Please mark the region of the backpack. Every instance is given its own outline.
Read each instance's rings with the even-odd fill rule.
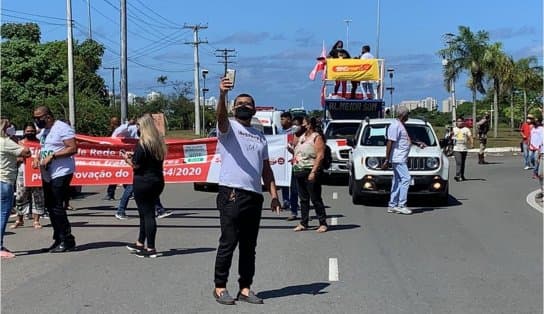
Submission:
[[[330,147],[329,146],[325,144],[324,158],[323,159],[321,165],[322,170],[325,170],[330,168],[332,164],[332,152]]]

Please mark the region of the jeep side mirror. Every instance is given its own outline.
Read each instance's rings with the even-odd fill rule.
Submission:
[[[439,142],[440,148],[445,148],[443,147],[447,146],[447,143],[446,139],[440,139]]]
[[[355,146],[354,139],[352,138],[347,138],[347,145],[353,147]]]

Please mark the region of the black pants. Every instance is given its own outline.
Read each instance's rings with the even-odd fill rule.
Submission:
[[[239,283],[240,289],[250,287],[253,281],[253,277],[255,273],[255,251],[261,216],[262,212],[263,196],[258,193],[221,186],[219,186],[217,198],[217,207],[220,213],[221,234],[215,262],[215,277],[214,281],[217,288],[225,288],[228,280],[233,254],[238,244],[239,246]]]
[[[145,244],[147,239],[147,248],[151,249],[155,249],[155,241],[157,229],[155,214],[155,204],[164,188],[164,180],[156,178],[147,178],[143,176],[134,176],[133,187],[134,198],[138,208],[139,216],[140,220],[138,242]]]
[[[108,185],[107,190],[107,197],[114,198],[115,194],[115,192],[117,185],[113,184],[115,185]]]
[[[49,182],[43,181],[43,189],[45,206],[49,212],[50,220],[53,230],[53,240],[63,242],[67,241],[70,242],[75,240],[73,235],[71,233],[71,226],[67,217],[65,202],[69,201],[70,189],[70,183],[74,174],[71,174],[53,179]]]
[[[320,173],[316,174],[316,179],[312,182],[308,181],[308,177],[310,170],[303,171],[294,173],[296,181],[300,201],[301,219],[300,224],[305,227],[308,227],[309,217],[310,199],[314,207],[320,226],[322,225],[327,226],[326,217],[326,213],[321,194],[322,192]]]
[[[456,163],[456,177],[464,178],[465,168],[466,159],[467,155],[467,151],[454,151],[454,155]]]

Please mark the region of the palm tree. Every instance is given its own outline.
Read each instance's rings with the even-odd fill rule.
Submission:
[[[537,58],[533,56],[525,58],[519,59],[516,63],[515,70],[515,79],[516,85],[520,88],[523,93],[524,107],[524,119],[527,115],[527,92],[531,90],[539,90],[542,86],[542,67],[536,66],[537,62]]]
[[[496,139],[498,128],[498,112],[499,114],[498,101],[499,97],[505,92],[508,76],[509,68],[509,59],[502,50],[502,45],[499,41],[493,44],[488,46],[485,52],[482,60],[482,64],[486,73],[489,77],[493,93],[493,135]]]
[[[438,52],[444,56],[451,56],[452,65],[450,70],[445,69],[447,75],[453,77],[459,74],[463,70],[469,71],[469,79],[467,83],[472,92],[472,100],[473,104],[472,111],[472,118],[475,123],[476,116],[476,110],[477,92],[485,94],[484,81],[484,71],[482,61],[484,55],[489,41],[489,34],[485,31],[472,32],[469,27],[463,26],[459,26],[459,34],[452,37],[448,43],[448,47]],[[476,124],[473,122],[473,133],[476,133]],[[448,81],[448,76],[444,78]]]

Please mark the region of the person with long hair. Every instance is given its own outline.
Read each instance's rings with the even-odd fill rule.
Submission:
[[[133,169],[133,188],[134,196],[138,209],[140,220],[138,240],[133,244],[128,244],[127,249],[135,254],[139,257],[154,258],[158,256],[156,250],[155,241],[157,229],[155,214],[155,204],[164,188],[163,164],[167,151],[166,145],[162,137],[155,126],[153,118],[148,114],[146,114],[138,120],[139,131],[139,140],[133,153],[127,153],[123,154],[125,160]]]
[[[326,213],[324,204],[322,198],[322,187],[320,177],[323,169],[321,165],[324,158],[326,141],[322,131],[315,117],[304,117],[301,128],[304,132],[299,138],[294,150],[294,155],[293,174],[295,177],[300,200],[301,220],[299,224],[293,230],[297,232],[308,229],[310,200],[314,206],[320,225],[316,232],[327,232],[328,226],[326,220]]]
[[[24,182],[24,173],[25,165],[24,161],[21,157],[18,161],[19,163],[17,179],[15,209],[17,213],[17,220],[9,228],[14,229],[24,225],[24,216],[32,213],[33,223],[34,229],[41,229],[40,218],[44,213],[45,203],[44,204],[43,187],[25,187]],[[26,147],[30,144],[39,144],[36,134],[37,132],[34,123],[27,123],[24,127],[23,132],[24,130],[23,139],[18,143]]]
[[[27,148],[19,145],[10,139],[6,131],[9,126],[9,119],[0,119],[0,199],[0,226],[1,230],[0,245],[0,256],[2,259],[7,258],[15,258],[15,255],[5,248],[3,241],[7,224],[13,204],[13,196],[17,172],[17,157],[30,157],[30,150]]]

